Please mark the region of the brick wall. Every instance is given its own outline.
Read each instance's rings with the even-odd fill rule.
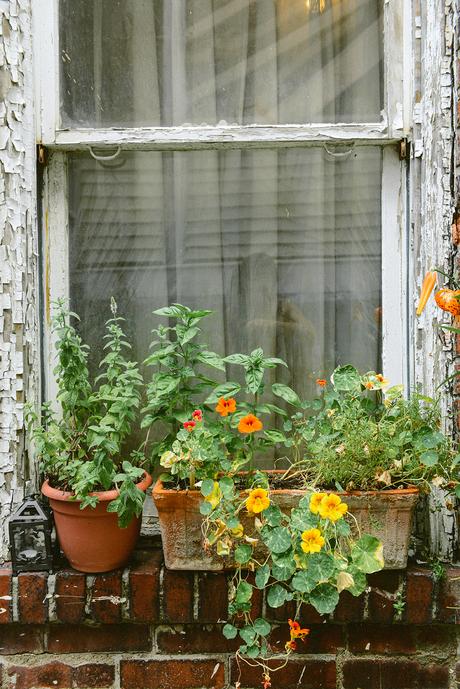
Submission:
[[[38,687],[87,689],[91,687],[133,689],[191,689],[195,687],[219,688],[234,685],[239,673],[232,655],[237,643],[223,639],[220,629],[227,616],[227,578],[225,574],[168,571],[164,568],[160,550],[137,553],[136,559],[128,569],[90,577],[65,568],[53,575],[41,573],[23,574],[13,578],[7,566],[0,570],[0,643],[1,687],[20,689]],[[439,582],[428,568],[412,567],[403,572],[383,572],[370,576],[370,589],[357,600],[345,592],[333,617],[321,618],[312,608],[303,610],[301,622],[311,628],[311,635],[284,669],[272,676],[272,686],[283,689],[454,689],[460,681],[460,661],[457,656],[457,645],[460,640],[460,568],[448,568]],[[288,607],[273,611],[273,621],[279,623],[273,633],[272,643],[281,649],[288,637],[286,620],[293,613]],[[242,665],[241,687],[261,687],[260,670]],[[260,594],[254,602],[254,613],[259,615],[265,606]],[[404,612],[399,617],[394,605],[397,597],[405,602]]]

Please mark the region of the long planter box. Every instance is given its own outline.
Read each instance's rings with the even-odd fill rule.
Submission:
[[[161,481],[157,481],[153,490],[153,497],[158,513],[166,567],[175,570],[221,571],[231,565],[222,558],[207,554],[203,547],[203,539],[201,527],[203,518],[198,509],[203,498],[198,490],[190,490],[180,491],[165,489]],[[418,498],[418,491],[415,487],[397,490],[368,492],[338,493],[347,504],[350,512],[355,518],[361,533],[370,533],[382,541],[386,569],[402,569],[406,567],[413,512]],[[278,489],[271,491],[271,498],[283,511],[288,512],[298,505],[299,500],[307,493],[303,490]]]

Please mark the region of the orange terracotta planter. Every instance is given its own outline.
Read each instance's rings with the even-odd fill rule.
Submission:
[[[80,510],[80,501],[71,500],[72,493],[52,488],[46,480],[41,489],[43,494],[48,497],[53,510],[56,529],[60,544],[71,566],[78,571],[93,573],[109,571],[123,566],[128,560],[134,548],[140,531],[141,517],[133,519],[126,528],[119,528],[117,513],[107,512],[107,504],[118,496],[118,490],[113,490],[93,493],[100,499],[95,508],[88,507]],[[145,471],[145,477],[136,487],[145,492],[152,482],[152,477]]]
[[[198,490],[177,491],[165,488],[159,479],[153,488],[153,498],[158,514],[166,567],[170,569],[216,571],[222,570],[231,566],[231,562],[217,556],[208,554],[204,551],[201,527],[203,518],[199,510],[202,497]],[[386,569],[401,569],[406,567],[413,514],[419,493],[416,487],[396,490],[338,493],[348,505],[350,513],[354,516],[361,532],[370,533],[382,541]],[[271,492],[271,499],[286,513],[298,505],[299,500],[306,494],[306,490],[294,489],[276,489]],[[281,469],[269,473],[283,474]]]

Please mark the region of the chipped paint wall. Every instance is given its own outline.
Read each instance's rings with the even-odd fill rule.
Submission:
[[[39,369],[37,322],[38,283],[37,278],[37,237],[35,179],[35,142],[33,122],[33,96],[31,44],[31,19],[30,0],[0,0],[0,559],[7,556],[7,519],[15,505],[21,501],[28,483],[33,477],[33,468],[28,466],[24,431],[23,408],[24,399],[37,400],[39,393]]]

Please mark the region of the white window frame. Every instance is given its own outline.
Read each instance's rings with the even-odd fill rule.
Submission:
[[[187,150],[259,147],[279,148],[316,146],[329,144],[382,145],[383,159],[381,210],[382,244],[382,308],[383,316],[382,339],[383,374],[394,383],[403,382],[407,391],[412,383],[409,340],[408,246],[407,159],[400,160],[400,144],[410,139],[412,124],[412,91],[413,55],[411,26],[412,22],[412,1],[388,0],[383,1],[384,51],[384,107],[380,123],[325,124],[192,126],[125,128],[96,128],[63,130],[59,128],[59,61],[58,0],[32,0],[36,132],[37,142],[47,148],[48,159],[44,174],[42,231],[44,316],[43,342],[45,366],[45,395],[52,400],[56,391],[54,377],[54,344],[51,329],[51,303],[58,298],[69,296],[68,245],[69,228],[67,182],[67,154],[75,150],[106,149],[108,155],[115,148],[149,150]]]

